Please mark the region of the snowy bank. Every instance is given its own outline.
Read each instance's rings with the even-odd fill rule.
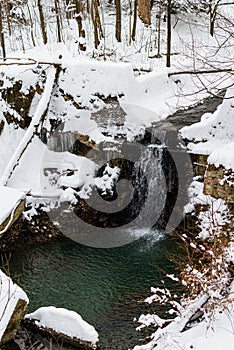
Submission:
[[[59,335],[63,335],[75,340],[79,341],[80,340],[86,342],[90,347],[95,349],[99,340],[98,334],[93,326],[84,321],[80,315],[73,311],[67,310],[63,308],[58,308],[52,306],[48,307],[44,307],[40,308],[34,312],[25,316],[25,321],[29,320],[33,322],[38,328],[46,330],[53,331]]]
[[[217,167],[221,165],[228,169],[234,169],[234,157],[233,153],[234,145],[233,141],[234,137],[234,87],[228,89],[222,104],[217,109],[213,114],[207,113],[203,115],[200,122],[187,127],[182,128],[181,131],[182,137],[191,141],[188,145],[188,148],[192,153],[199,154],[209,155],[208,160],[208,164],[213,164]]]
[[[181,314],[171,321],[168,325],[164,326],[167,321],[161,319],[155,315],[140,316],[139,322],[143,321],[143,325],[147,326],[151,324],[157,325],[159,328],[152,334],[150,342],[146,345],[134,347],[134,350],[188,350],[192,349],[201,350],[220,350],[225,349],[230,350],[233,348],[234,334],[233,326],[234,318],[234,304],[233,302],[234,286],[233,282],[230,289],[229,295],[226,299],[226,304],[225,308],[216,306],[213,311],[213,315],[208,317],[204,317],[202,321],[194,323],[185,329],[186,321],[198,312],[203,310],[203,304],[207,301],[207,297],[204,295],[200,298],[194,300],[185,310],[181,310]],[[140,326],[138,330],[144,327]]]

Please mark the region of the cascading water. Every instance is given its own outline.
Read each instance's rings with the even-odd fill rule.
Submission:
[[[164,147],[161,145],[150,145],[143,148],[140,157],[139,161],[135,163],[136,175],[135,186],[135,190],[140,198],[146,197],[143,205],[141,200],[139,203],[142,206],[137,221],[137,223],[141,228],[150,229],[155,225],[163,210],[165,204],[166,198],[167,186],[164,172],[162,166],[163,157],[164,153]]]
[[[75,133],[71,132],[60,132],[54,131],[47,141],[47,146],[49,150],[58,152],[62,152],[71,151],[77,139],[77,137]]]

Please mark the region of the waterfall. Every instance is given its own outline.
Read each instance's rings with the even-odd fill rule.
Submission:
[[[77,139],[77,136],[72,132],[58,132],[56,131],[52,133],[52,135],[48,138],[47,145],[49,150],[59,152],[72,151],[74,145]]]
[[[143,148],[140,157],[139,161],[135,163],[135,184],[136,198],[138,198],[138,205],[140,205],[140,210],[139,215],[137,219],[137,223],[140,227],[145,228],[151,228],[155,225],[162,213],[164,209],[167,195],[167,185],[163,168],[163,164],[164,148],[162,145],[150,145]]]

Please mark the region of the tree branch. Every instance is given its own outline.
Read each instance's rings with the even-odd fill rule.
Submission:
[[[192,75],[209,74],[219,73],[226,72],[233,72],[233,70],[232,68],[229,68],[225,69],[221,69],[205,70],[199,70],[189,71],[191,70],[186,71],[176,72],[168,73],[169,78],[170,76],[192,74]]]

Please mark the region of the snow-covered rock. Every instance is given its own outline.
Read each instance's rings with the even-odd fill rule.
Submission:
[[[58,308],[51,306],[49,307],[42,307],[32,313],[25,316],[25,320],[30,322],[41,330],[49,333],[64,339],[66,341],[70,340],[79,344],[79,343],[83,345],[88,348],[95,349],[97,348],[98,340],[99,342],[98,334],[93,326],[84,321],[80,315],[73,311],[68,310],[63,308]]]
[[[6,276],[0,269],[0,343],[4,343],[9,341],[13,339],[17,331],[19,323],[24,316],[28,302],[29,302],[28,298],[26,294],[20,287],[13,283],[10,277]]]
[[[8,188],[10,187],[0,186],[0,235],[14,222],[16,218],[15,216],[17,213],[17,209],[20,205],[20,203],[24,200],[25,196],[25,193],[16,189]],[[8,218],[10,219],[8,223],[6,222]],[[22,209],[23,211],[24,207],[24,205]]]
[[[234,169],[234,164],[233,149],[234,145],[233,141],[234,137],[234,88],[232,87],[227,90],[224,101],[213,114],[207,113],[203,115],[200,122],[184,128],[181,131],[182,137],[195,142],[189,143],[188,148],[192,153],[209,155],[208,160],[208,164],[214,164],[217,168],[221,165],[228,169]]]

